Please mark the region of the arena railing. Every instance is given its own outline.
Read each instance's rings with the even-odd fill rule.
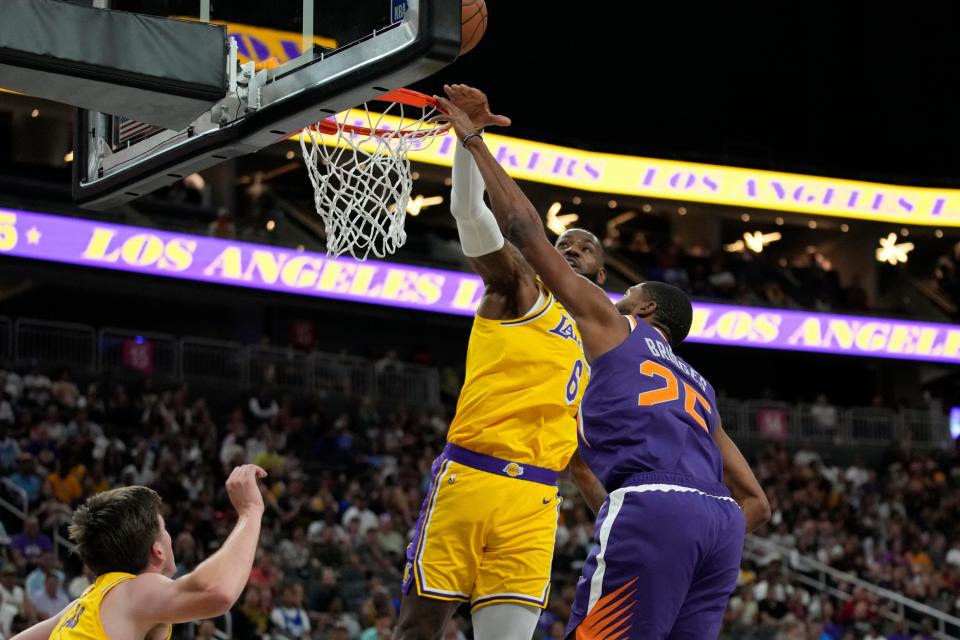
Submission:
[[[55,363],[59,366],[68,367],[74,371],[93,372],[96,368],[96,342],[94,329],[86,325],[30,319],[18,319],[14,324],[14,357],[17,362],[25,364],[44,363]]]
[[[45,369],[66,368],[81,374],[108,373],[121,378],[151,378],[161,383],[184,382],[229,389],[254,389],[265,386],[282,391],[350,399],[368,398],[385,402],[403,401],[415,405],[436,405],[440,403],[439,372],[434,368],[403,362],[402,371],[377,374],[374,361],[355,356],[319,352],[305,353],[292,348],[252,345],[188,336],[180,338],[171,335],[110,327],[97,331],[91,326],[24,318],[14,322],[0,316],[0,355],[4,339],[9,345],[9,357],[0,359],[0,363],[12,360],[23,367],[41,366]]]
[[[21,503],[19,507],[14,504],[5,498],[0,497],[0,505],[7,509],[21,520],[25,519],[29,513],[29,498],[27,492],[7,477],[0,478],[3,484],[5,494],[11,497],[15,495]]]
[[[176,338],[170,335],[107,327],[97,332],[90,326],[24,318],[13,322],[0,316],[0,342],[2,346],[5,325],[13,359],[22,366],[68,367],[83,373],[109,372],[153,378],[161,382],[187,382],[233,389],[245,389],[269,386],[283,391],[317,394],[321,396],[389,402],[402,401],[421,406],[440,404],[438,369],[410,363],[377,363],[355,356],[317,352],[308,354],[292,349],[190,337]],[[883,446],[910,438],[915,446],[940,447],[950,442],[946,415],[926,411],[877,408],[835,408],[813,405],[800,405],[764,400],[738,401],[720,397],[717,404],[726,430],[738,440],[805,441],[826,444],[850,443]]]
[[[725,398],[718,401],[718,409],[725,429],[733,438],[741,440],[788,441],[808,441],[815,444],[849,444],[887,446],[892,442],[910,440],[916,446],[940,447],[950,441],[947,417],[940,412],[906,409],[898,411],[886,408],[860,407],[832,407],[826,411],[821,405],[793,404],[764,400],[737,401]]]
[[[13,355],[13,337],[12,323],[9,318],[0,316],[0,362],[4,362],[10,360]]]
[[[318,352],[312,355],[312,367],[316,394],[326,397],[340,397],[353,399],[374,398],[376,394],[374,368],[371,362],[363,358],[342,354],[333,354]]]
[[[249,362],[247,349],[238,343],[204,338],[184,337],[179,341],[180,349],[180,370],[179,381],[193,381],[204,384],[237,388],[246,388],[248,384]]]
[[[745,539],[744,558],[760,563],[780,560],[781,571],[793,582],[801,584],[844,601],[852,599],[854,589],[861,589],[874,597],[878,614],[893,622],[902,619],[914,630],[922,628],[916,620],[928,619],[935,624],[936,637],[940,639],[956,639],[960,629],[960,619],[935,608],[879,586],[848,573],[841,571],[797,551],[750,533]]]

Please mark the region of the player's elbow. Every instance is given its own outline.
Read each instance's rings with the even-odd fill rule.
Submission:
[[[772,518],[772,511],[767,497],[761,492],[759,495],[753,496],[744,504],[744,509],[746,517],[748,531],[754,531],[766,524]]]
[[[194,602],[201,611],[194,615],[194,618],[215,618],[224,615],[231,609],[240,595],[224,585],[211,585],[195,595]]]
[[[759,495],[758,516],[759,522],[758,526],[765,524],[772,518],[772,511],[770,503],[765,494]]]
[[[210,618],[218,617],[227,613],[233,606],[239,596],[226,588],[216,588],[207,594],[207,601],[206,603],[210,610],[210,614],[203,617]]]

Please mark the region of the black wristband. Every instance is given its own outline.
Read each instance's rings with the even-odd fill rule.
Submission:
[[[467,134],[461,139],[461,143],[465,149],[466,148],[467,142],[473,138],[478,136],[478,138],[482,137],[482,133],[478,131],[474,131]]]

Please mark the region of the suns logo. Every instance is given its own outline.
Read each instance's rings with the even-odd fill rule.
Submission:
[[[515,478],[523,475],[524,469],[521,465],[512,462],[503,467],[503,471],[508,477]]]

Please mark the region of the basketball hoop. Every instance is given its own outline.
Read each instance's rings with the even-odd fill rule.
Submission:
[[[300,141],[310,180],[314,188],[316,210],[323,220],[327,238],[327,254],[335,257],[348,253],[358,260],[365,260],[371,253],[379,259],[393,253],[405,243],[404,220],[412,189],[411,169],[408,154],[411,149],[423,149],[449,130],[451,125],[435,121],[442,113],[433,98],[411,90],[399,89],[380,96],[375,103],[387,105],[380,111],[372,111],[367,103],[356,109],[333,116],[305,129]]]

